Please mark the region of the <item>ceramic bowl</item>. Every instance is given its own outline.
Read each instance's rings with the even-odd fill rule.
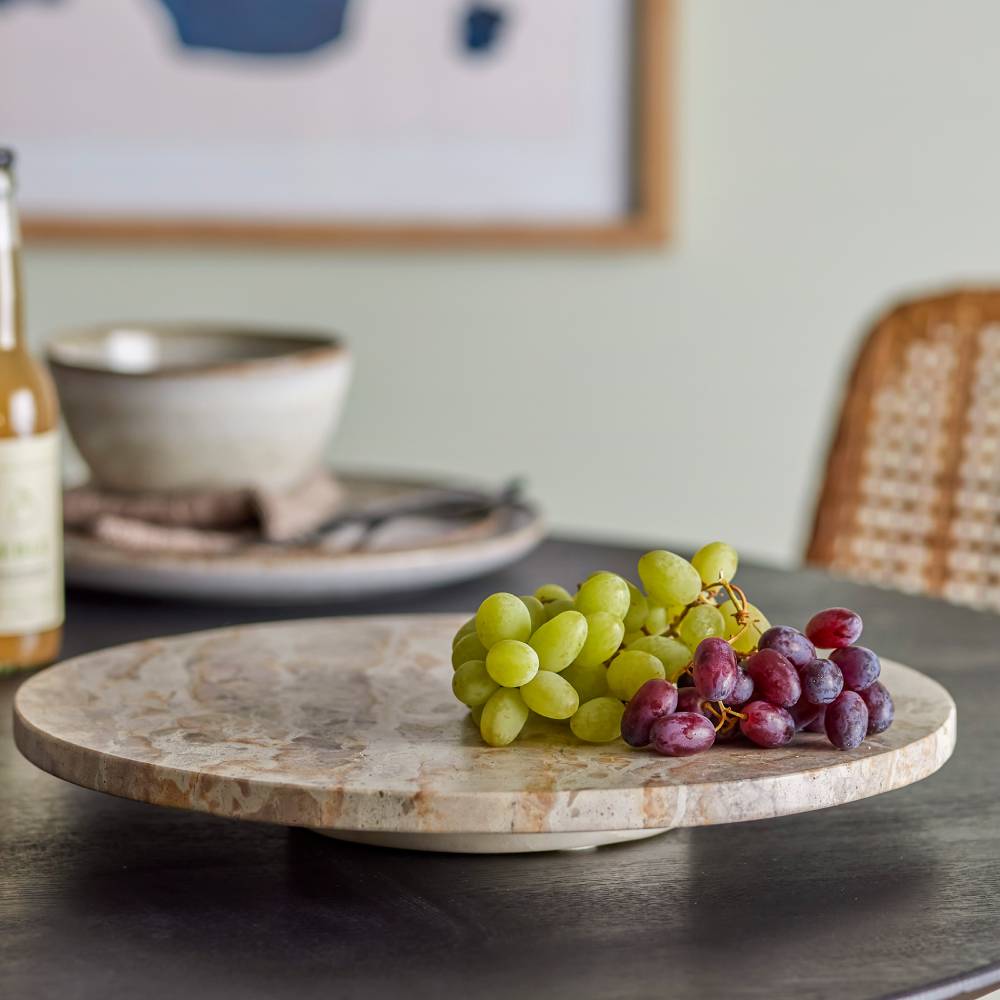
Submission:
[[[327,445],[338,423],[350,382],[351,358],[343,343],[333,335],[203,324],[142,324],[110,325],[62,333],[49,340],[47,355],[70,433],[97,483],[111,489],[173,491],[246,487],[278,491],[293,487],[326,462]]]

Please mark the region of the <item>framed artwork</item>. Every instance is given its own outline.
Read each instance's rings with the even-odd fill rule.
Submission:
[[[278,241],[315,244],[635,246],[663,241],[668,231],[668,77],[671,0],[182,0],[0,0],[0,141],[18,149],[22,210],[29,239]]]

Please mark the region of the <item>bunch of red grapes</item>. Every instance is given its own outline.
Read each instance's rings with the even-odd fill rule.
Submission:
[[[894,719],[894,706],[888,691],[879,681],[880,661],[873,651],[856,643],[862,633],[863,621],[857,613],[844,608],[831,608],[813,615],[803,632],[788,626],[773,626],[763,633],[754,652],[740,660],[726,639],[707,637],[697,647],[689,671],[689,686],[679,687],[663,679],[648,680],[627,704],[621,723],[623,740],[635,747],[649,746],[665,756],[688,756],[706,750],[716,742],[735,738],[740,734],[758,746],[772,748],[787,745],[798,731],[824,733],[835,748],[846,750],[858,747],[866,737],[886,731]],[[831,650],[827,658],[818,656],[817,649]]]

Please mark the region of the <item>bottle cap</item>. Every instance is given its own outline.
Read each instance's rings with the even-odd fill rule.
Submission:
[[[15,154],[13,149],[0,147],[0,169],[7,170],[11,169],[14,165],[15,159]]]

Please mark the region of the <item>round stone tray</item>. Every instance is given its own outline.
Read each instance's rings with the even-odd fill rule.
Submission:
[[[907,667],[883,660],[883,678],[896,700],[896,723],[849,753],[835,750],[820,735],[800,734],[787,748],[766,751],[738,741],[683,760],[632,749],[621,743],[581,745],[564,725],[534,719],[514,746],[497,749],[484,746],[466,710],[451,695],[450,637],[464,619],[456,615],[322,619],[240,627],[130,644],[70,660],[26,680],[15,698],[15,737],[22,753],[42,769],[82,786],[133,799],[243,819],[310,828],[340,838],[424,850],[512,852],[587,847],[645,837],[673,828],[751,820],[828,807],[909,785],[935,772],[949,757],[955,742],[955,705],[941,685]]]

